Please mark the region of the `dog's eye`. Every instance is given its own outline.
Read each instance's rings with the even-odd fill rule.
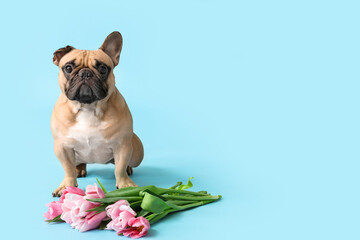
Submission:
[[[100,74],[104,75],[107,74],[108,70],[106,66],[102,65],[101,66],[100,64],[99,69]]]
[[[73,69],[71,65],[66,65],[65,67],[65,71],[68,73],[71,73]]]

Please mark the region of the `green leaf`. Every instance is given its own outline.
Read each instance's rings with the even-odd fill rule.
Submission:
[[[119,200],[126,200],[130,202],[137,201],[142,199],[142,197],[131,196],[129,197],[110,197],[91,199],[85,199],[92,202],[113,203],[117,202]]]
[[[150,192],[144,192],[144,197],[141,206],[142,209],[149,212],[156,213],[162,213],[164,210],[172,208],[165,202],[165,201],[158,197],[149,193]]]
[[[98,180],[100,179],[96,178],[97,181],[104,193],[107,193],[107,191],[100,181]]]
[[[130,205],[130,207],[134,209],[135,208],[140,207],[140,206],[142,202],[142,200],[137,200],[139,201],[132,202]]]
[[[138,217],[139,216],[143,216],[143,217],[148,214],[149,214],[149,212],[144,210],[143,208],[136,216]]]
[[[142,200],[140,200],[130,203],[130,207],[136,212],[142,211],[141,210],[141,206]]]
[[[126,188],[122,188],[114,190],[105,194],[106,195],[111,195],[109,196],[114,195],[115,195],[119,193],[121,193],[134,189],[139,188],[137,187],[124,187]]]
[[[110,220],[105,220],[101,221],[101,222],[99,226],[100,231],[101,230],[104,230],[105,229],[107,225],[112,219],[108,219]]]
[[[101,205],[88,210],[87,211],[87,212],[96,211],[94,212],[99,213],[105,211],[105,208],[109,205],[103,204],[101,204]]]
[[[149,221],[151,225],[165,217],[170,213],[186,210],[190,208],[192,208],[204,205],[216,201],[214,200],[209,200],[207,201],[198,201],[181,206],[177,206],[179,207],[176,209],[169,209],[165,210],[161,213],[156,214],[156,213],[146,216],[146,217]],[[166,201],[169,202],[171,201]]]
[[[163,195],[163,199],[164,198],[167,200],[181,200],[198,201],[205,201],[209,200],[213,201],[221,199],[221,195],[214,196],[210,195],[204,196],[183,196],[167,195]]]
[[[157,187],[156,187],[153,185],[148,185],[150,186],[136,187],[129,187],[115,190],[105,194],[105,197],[116,197],[127,196],[125,197],[134,196],[139,196],[139,193],[144,190],[148,189],[154,192],[157,192]]]
[[[197,202],[198,201],[188,200],[167,200],[166,202],[169,204],[174,204],[178,206],[180,206],[188,204]]]
[[[65,221],[60,218],[61,216],[61,214],[57,216],[53,219],[51,220],[47,220],[45,221],[49,223],[58,222],[63,222]]]
[[[192,177],[191,176],[188,180],[188,181],[186,185],[182,184],[176,188],[179,190],[183,190],[193,187],[193,185],[191,181],[190,180],[194,178]]]
[[[144,196],[146,192],[147,193],[148,193],[157,197],[163,200],[165,200],[162,196],[148,189],[146,189],[144,190],[139,193],[140,196]]]

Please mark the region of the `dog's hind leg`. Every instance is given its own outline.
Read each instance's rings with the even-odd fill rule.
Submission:
[[[76,166],[77,175],[77,178],[84,177],[86,177],[87,174],[86,165],[87,164],[83,163]]]
[[[129,167],[134,168],[140,165],[143,159],[144,155],[144,150],[143,145],[141,141],[135,133],[134,132],[132,139],[132,145],[133,149],[131,159],[129,163]]]

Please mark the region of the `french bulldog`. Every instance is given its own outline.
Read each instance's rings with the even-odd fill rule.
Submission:
[[[59,187],[53,191],[53,196],[61,196],[62,190],[69,186],[77,186],[77,177],[86,177],[86,164],[95,163],[105,164],[110,162],[115,164],[116,188],[136,186],[129,176],[135,167],[139,166],[143,159],[144,153],[142,142],[133,131],[133,122],[131,113],[125,100],[116,87],[113,70],[118,64],[123,42],[120,32],[112,32],[105,40],[98,50],[79,50],[69,46],[61,48],[54,52],[53,61],[59,68],[59,84],[61,92],[53,110],[51,118],[51,129],[54,140],[54,150],[56,155],[65,171],[65,176]]]

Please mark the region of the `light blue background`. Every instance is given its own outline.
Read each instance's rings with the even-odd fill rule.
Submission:
[[[152,227],[147,239],[327,239],[359,239],[359,55],[359,4],[351,1],[193,1],[9,1],[1,4],[0,68],[1,72],[1,192],[0,231],[3,239],[126,239],[110,231],[96,231],[80,233],[65,224],[47,225],[41,216],[46,210],[45,204],[53,200],[51,193],[62,180],[63,170],[53,152],[53,143],[49,125],[52,108],[60,92],[57,81],[58,69],[52,62],[52,55],[55,50],[68,44],[81,49],[97,49],[110,32],[117,30],[123,34],[124,43],[119,65],[115,71],[117,86],[126,99],[133,114],[135,131],[143,141],[145,148],[145,160],[132,177],[138,185],[154,184],[165,188],[193,175],[194,189],[223,195],[223,200],[209,205],[173,215]],[[113,166],[91,165],[86,179],[79,179],[79,186],[83,188],[99,177],[110,190],[114,188]]]

